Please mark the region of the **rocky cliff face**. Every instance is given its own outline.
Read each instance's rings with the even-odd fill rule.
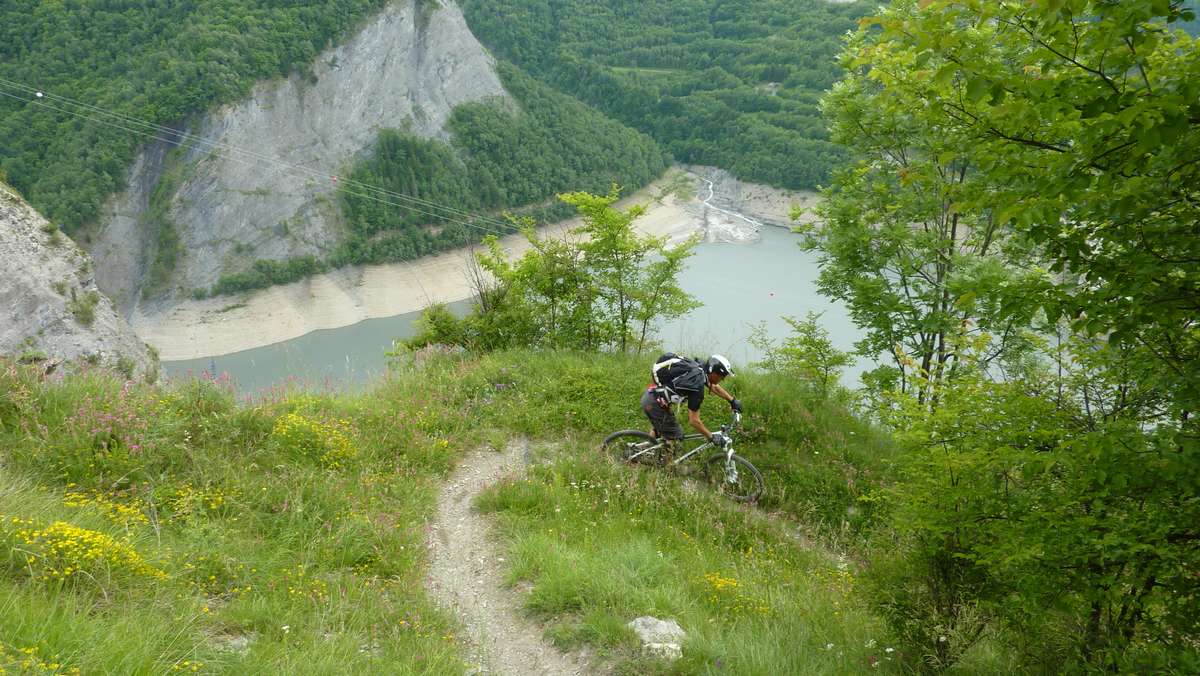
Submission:
[[[157,370],[157,360],[117,313],[110,300],[100,293],[95,282],[91,258],[24,201],[8,185],[0,184],[0,352],[27,361],[42,362],[48,369],[63,362],[89,362],[117,368],[131,377],[153,376]]]
[[[214,111],[191,128],[198,140],[181,146],[160,140],[147,145],[130,173],[128,190],[113,200],[92,248],[100,284],[127,314],[136,309],[153,312],[190,289],[210,287],[221,274],[242,270],[255,259],[281,259],[303,255],[322,256],[339,242],[341,227],[334,177],[370,148],[383,128],[399,128],[427,138],[445,137],[444,126],[453,108],[464,102],[506,96],[488,55],[470,32],[457,6],[448,1],[406,0],[393,3],[349,42],[322,55],[307,74],[259,85],[248,100]],[[181,253],[165,292],[166,302],[153,307],[138,307],[156,247],[146,223],[154,205],[177,227]]]

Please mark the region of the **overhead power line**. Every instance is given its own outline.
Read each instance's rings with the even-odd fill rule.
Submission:
[[[191,149],[207,150],[228,159],[246,164],[267,163],[287,172],[334,183],[337,191],[441,220],[462,225],[495,235],[504,235],[512,232],[512,225],[498,219],[469,212],[455,207],[405,194],[288,162],[261,153],[224,142],[210,140],[190,133],[45,91],[22,83],[0,78],[0,95],[16,100],[118,129],[141,137]],[[4,86],[19,92],[5,91]]]

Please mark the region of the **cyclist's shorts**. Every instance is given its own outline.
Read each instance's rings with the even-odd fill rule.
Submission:
[[[665,439],[681,439],[683,435],[683,430],[674,412],[673,407],[660,405],[653,389],[647,389],[641,399],[641,408],[651,422],[658,436]]]

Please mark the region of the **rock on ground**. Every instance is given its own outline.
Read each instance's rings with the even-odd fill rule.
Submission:
[[[674,660],[682,657],[682,644],[687,635],[677,622],[673,620],[662,620],[648,616],[643,616],[631,621],[627,626],[634,631],[642,642],[645,651],[655,656],[669,660]]]

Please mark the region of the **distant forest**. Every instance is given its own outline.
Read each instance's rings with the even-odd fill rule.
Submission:
[[[830,169],[846,159],[845,152],[830,142],[818,105],[819,97],[840,75],[835,59],[844,34],[878,3],[841,4],[818,0],[464,0],[461,4],[474,34],[499,55],[514,62],[528,73],[653,136],[680,161],[725,167],[741,178],[789,188],[810,188],[827,179]]]
[[[95,220],[107,196],[120,189],[143,136],[48,108],[54,102],[30,103],[31,93],[12,84],[17,83],[52,92],[106,110],[159,124],[175,124],[216,104],[244,98],[256,80],[283,76],[308,66],[318,54],[386,5],[388,0],[314,0],[306,3],[247,0],[216,0],[172,2],[45,2],[41,0],[6,0],[0,4],[0,81],[0,109],[0,172],[37,208],[72,235]]]
[[[812,187],[844,156],[829,140],[817,106],[818,95],[838,77],[833,58],[842,35],[867,6],[788,0],[621,0],[599,3],[576,0],[466,0],[461,3],[474,32],[497,53],[536,78],[655,138],[678,160],[722,166],[745,178],[788,187]],[[266,3],[257,1],[52,3],[35,0],[9,0],[0,4],[0,173],[34,205],[69,233],[82,235],[110,194],[119,190],[143,136],[48,108],[52,101],[31,102],[32,89],[43,89],[122,115],[159,124],[177,124],[210,107],[246,96],[255,81],[305,70],[318,54],[352,31],[384,6],[387,0],[318,0],[306,3]]]

